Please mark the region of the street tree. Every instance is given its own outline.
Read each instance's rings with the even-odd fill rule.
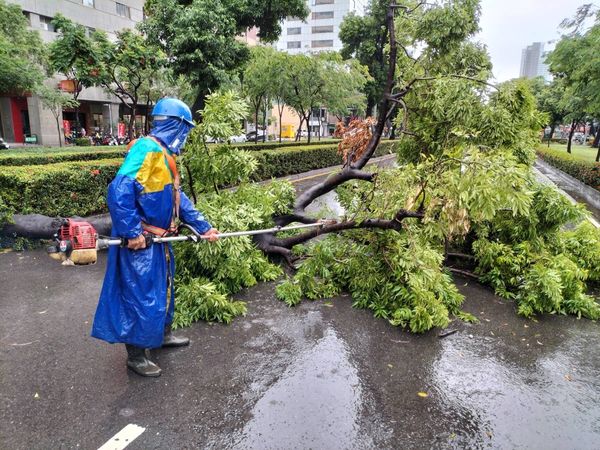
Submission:
[[[152,79],[156,77],[160,68],[165,62],[164,55],[159,47],[150,44],[142,34],[133,30],[125,30],[117,33],[117,41],[111,42],[105,33],[100,32],[94,33],[93,40],[99,56],[98,65],[99,69],[95,84],[100,85],[109,93],[115,95],[130,112],[130,118],[128,128],[128,134],[131,139],[136,135],[135,120],[140,99],[144,91],[144,86],[152,83]]]
[[[59,89],[53,88],[42,84],[37,88],[36,92],[39,96],[44,107],[50,111],[55,119],[59,141],[59,146],[62,147],[63,143],[63,133],[60,126],[60,119],[63,109],[68,108],[76,108],[79,102],[72,97]]]
[[[323,90],[326,84],[323,64],[320,59],[314,56],[301,54],[288,56],[286,63],[286,69],[284,73],[285,84],[287,87],[284,98],[286,104],[294,110],[300,119],[297,136],[299,138],[302,125],[305,122],[308,130],[308,141],[310,144],[311,136],[310,117],[313,109],[322,104]]]
[[[239,68],[250,56],[248,48],[238,37],[249,29],[256,27],[263,42],[274,42],[281,32],[281,21],[288,16],[307,17],[308,11],[304,0],[267,1],[267,2],[244,0],[148,0],[145,5],[146,19],[142,25],[143,30],[156,44],[161,46],[169,59],[176,75],[185,75],[197,89],[196,98],[192,107],[194,114],[202,108],[204,99],[209,92],[214,91],[221,85],[237,75]]]
[[[571,108],[569,111],[572,127],[568,143],[568,152],[569,151],[575,124],[585,120],[586,116],[599,120],[600,116],[600,81],[597,75],[600,68],[600,16],[596,15],[595,23],[584,33],[583,28],[586,19],[597,13],[597,9],[591,4],[585,4],[578,9],[574,18],[563,22],[563,28],[570,32],[564,35],[547,58],[550,70],[556,79],[560,79],[573,100],[565,99],[566,105]],[[593,146],[597,148],[600,141],[600,133],[596,133]]]
[[[370,76],[367,68],[354,59],[343,60],[340,54],[336,52],[322,52],[316,56],[322,65],[322,73],[324,77],[324,85],[321,93],[323,106],[327,108],[328,112],[336,116],[340,122],[352,111],[354,115],[364,115],[366,110],[366,96],[364,93],[365,85],[373,79]]]
[[[544,125],[551,127],[547,137],[548,146],[550,146],[551,139],[557,127],[562,123],[568,112],[565,108],[565,103],[563,99],[565,92],[562,80],[556,79],[548,83],[541,77],[531,80],[531,90],[536,99],[538,109],[542,112],[546,113],[547,119]]]
[[[49,74],[59,73],[66,77],[72,84],[72,94],[73,98],[76,102],[82,90],[96,85],[99,76],[100,54],[96,46],[82,25],[76,23],[58,13],[51,22],[59,36],[49,45]],[[81,128],[79,120],[79,102],[77,102],[76,110],[76,131],[79,132]]]
[[[276,50],[269,47],[257,46],[250,49],[251,56],[242,74],[242,90],[250,105],[252,107],[254,123],[256,128],[255,143],[258,143],[258,138],[259,114],[262,109],[266,110],[266,105],[269,101],[273,88],[273,84],[277,83],[278,74],[273,70],[276,66],[271,62],[275,60]]]
[[[36,86],[43,81],[43,72],[42,68],[45,60],[45,47],[38,33],[28,29],[28,23],[26,18],[18,5],[7,4],[4,0],[0,0],[0,94],[21,95],[34,90]]]
[[[367,67],[371,77],[365,86],[365,93],[367,97],[366,116],[372,116],[375,105],[379,102],[384,89],[387,71],[387,64],[386,47],[388,40],[386,22],[386,12],[389,3],[385,0],[370,0],[366,12],[363,16],[352,13],[346,16],[341,24],[339,37],[343,45],[341,52],[344,59],[356,58],[362,64]]]

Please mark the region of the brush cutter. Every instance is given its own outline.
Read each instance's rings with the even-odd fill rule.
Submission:
[[[65,219],[58,231],[54,236],[55,243],[47,248],[48,255],[53,259],[61,261],[63,265],[81,265],[92,264],[97,261],[97,251],[113,246],[127,247],[128,239],[124,238],[99,236],[93,226],[88,222]],[[176,235],[160,237],[149,234],[145,234],[147,248],[153,244],[190,241],[196,243],[206,240],[209,236],[203,236],[189,224],[180,224]],[[283,227],[279,226],[266,229],[221,233],[214,235],[218,238],[224,238],[255,235],[307,228],[321,227],[336,222],[331,220],[321,220],[316,223],[295,225]],[[178,235],[182,230],[188,230],[192,234],[186,235]]]

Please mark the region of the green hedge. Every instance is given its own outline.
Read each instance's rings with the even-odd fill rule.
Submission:
[[[123,160],[119,159],[50,164],[31,166],[13,166],[3,167],[0,171],[0,194],[4,203],[15,212],[22,214],[37,213],[50,216],[85,216],[106,211],[106,187],[114,177]]]
[[[595,163],[579,160],[568,154],[557,154],[548,149],[539,148],[537,151],[538,156],[544,161],[570,175],[582,182],[600,191],[600,163]]]
[[[6,155],[0,153],[0,166],[15,166],[38,165],[51,164],[63,162],[86,161],[113,159],[123,157],[126,151],[125,147],[110,147],[106,148],[92,150],[88,149],[84,151],[70,151],[39,153],[19,154],[14,153]]]
[[[231,144],[241,149],[254,151],[271,150],[281,148],[314,146],[335,145],[339,142],[339,139],[324,139],[320,141],[312,136],[310,144],[305,141],[301,141],[297,142],[293,141],[271,142],[260,142],[256,144],[252,141],[250,141],[243,143]]]
[[[0,169],[0,198],[12,210],[21,214],[37,213],[52,216],[85,216],[106,211],[106,188],[122,164],[123,158],[116,158],[89,161],[67,162],[39,165],[17,166],[5,166]],[[341,164],[341,157],[337,153],[337,144],[324,146],[299,146],[274,150],[264,150],[255,154],[259,162],[259,166],[254,176],[254,180],[263,180]],[[376,157],[392,152],[396,143],[392,141],[384,141],[377,150]]]
[[[92,147],[72,147],[54,148],[44,147],[16,149],[12,149],[9,151],[0,151],[0,166],[21,165],[38,165],[74,161],[89,161],[103,159],[110,159],[124,156],[126,152],[126,146],[97,146]],[[259,151],[286,148],[314,147],[328,145],[336,145],[340,141],[328,139],[320,142],[316,140],[308,144],[305,142],[271,142],[255,144],[250,142],[244,143],[232,144],[241,149],[253,151]]]
[[[253,175],[253,179],[258,181],[262,180],[305,172],[316,169],[338,165],[342,163],[341,157],[337,152],[338,145],[336,144],[315,148],[311,146],[284,148],[276,150],[265,150],[255,155],[259,161],[259,166],[257,170]],[[393,152],[396,142],[392,141],[385,141],[380,143],[374,156],[379,156]]]

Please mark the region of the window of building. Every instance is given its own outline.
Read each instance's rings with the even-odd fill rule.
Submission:
[[[95,0],[82,0],[82,4],[86,6],[95,7]]]
[[[287,43],[287,47],[288,49],[292,49],[301,48],[301,41],[290,41],[288,42]]]
[[[287,29],[287,34],[290,35],[297,35],[301,34],[301,27],[293,27]]]
[[[123,17],[130,18],[130,8],[127,6],[123,4],[116,2],[116,11],[118,15]]]
[[[312,47],[315,48],[333,47],[333,40],[313,40],[312,43]]]
[[[334,18],[334,11],[324,11],[320,12],[313,12],[312,15],[312,20],[329,19]]]
[[[333,25],[330,25],[326,26],[313,26],[312,28],[312,32],[313,34],[320,33],[330,33],[334,31],[334,29]]]
[[[334,4],[334,0],[315,0],[315,3],[313,4],[317,5]]]
[[[51,22],[52,22],[53,18],[41,15],[39,17],[40,24],[40,28],[44,30],[53,32],[55,31],[54,27]]]
[[[96,29],[92,27],[85,27],[86,36],[89,37],[96,31]]]
[[[96,113],[93,113],[92,116],[92,126],[95,128],[101,128],[103,124],[103,116],[100,112],[100,114]]]
[[[27,21],[29,26],[31,26],[31,13],[23,10],[22,12],[25,17]]]

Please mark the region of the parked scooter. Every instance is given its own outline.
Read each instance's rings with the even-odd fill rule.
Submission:
[[[10,148],[9,144],[4,141],[3,138],[0,137],[0,149],[8,149]]]

